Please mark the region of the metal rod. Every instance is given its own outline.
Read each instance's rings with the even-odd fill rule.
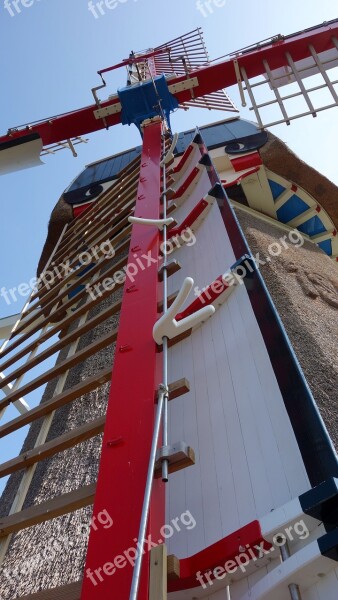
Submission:
[[[159,435],[162,418],[162,414],[164,401],[164,397],[168,394],[168,390],[161,386],[159,391],[157,408],[149,462],[143,506],[139,532],[138,537],[138,549],[140,544],[142,548],[146,534],[146,531],[148,519],[153,481]],[[135,563],[129,600],[137,600],[138,592],[140,581],[141,568],[142,564],[143,552],[139,552]]]
[[[298,585],[293,583],[289,584],[288,588],[290,593],[290,596],[291,600],[302,600],[300,590]],[[289,547],[287,541],[285,541],[285,545],[284,543],[280,548],[280,552],[283,563],[284,562],[288,559],[289,559],[291,555]]]
[[[167,300],[168,294],[168,287],[167,258],[167,226],[165,225],[163,229],[163,255],[164,259],[163,280],[163,312],[166,313],[168,308],[168,304]],[[164,397],[162,430],[163,440],[163,446],[168,446],[168,394]],[[163,384],[166,389],[168,388],[168,338],[164,336],[163,341]],[[162,169],[163,169],[163,188],[164,192],[163,197],[163,219],[167,219],[167,205],[166,182],[166,166],[164,162]],[[169,472],[169,463],[167,459],[162,462],[162,482],[168,482]],[[164,143],[164,153],[165,151],[165,141]]]

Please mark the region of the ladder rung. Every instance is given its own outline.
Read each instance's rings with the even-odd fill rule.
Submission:
[[[163,460],[168,461],[169,468],[168,469],[170,474],[186,468],[195,464],[195,454],[194,450],[183,442],[179,442],[174,445],[160,448],[157,454],[157,460],[155,466],[155,478],[158,478],[162,476],[162,464]]]

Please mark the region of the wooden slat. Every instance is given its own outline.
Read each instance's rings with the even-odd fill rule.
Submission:
[[[166,546],[162,544],[151,550],[150,563],[149,588],[149,600],[167,600],[167,551]]]
[[[19,398],[26,395],[34,390],[68,370],[109,345],[116,341],[117,337],[118,329],[114,329],[107,334],[86,347],[72,356],[63,361],[19,389],[7,395],[7,397],[0,402],[0,410],[1,410]]]
[[[35,525],[39,524],[80,509],[89,505],[93,504],[95,496],[96,483],[81,488],[75,491],[62,495],[19,512],[6,517],[0,518],[0,538],[22,530]]]
[[[70,292],[80,286],[88,283],[88,277],[93,275],[102,268],[104,262],[102,259],[90,272],[90,276],[87,272],[73,284],[69,288],[65,288],[58,296],[45,305],[32,317],[26,321],[24,319],[15,334],[20,331],[24,330],[28,326],[30,326],[42,316],[44,316],[47,311],[52,309],[58,301],[66,297],[67,297]],[[114,265],[104,273],[99,276],[95,283],[96,284],[102,281],[116,271],[121,270],[126,263],[128,259],[127,257],[123,257],[119,262]],[[60,308],[60,312],[62,313],[73,306],[75,302],[79,302],[81,298],[87,294],[86,288],[85,288],[77,294],[75,298],[72,298],[64,303]],[[128,239],[120,246],[119,251],[121,251],[127,248],[130,242],[129,236]],[[50,315],[46,322],[48,323],[52,317]],[[9,347],[7,347],[4,353],[5,355],[8,351]],[[57,312],[53,314],[53,318],[57,316]],[[43,326],[40,322],[38,329],[39,329]],[[117,289],[118,285],[114,288]],[[76,313],[74,313],[75,318]]]
[[[50,328],[36,340],[22,349],[12,357],[3,363],[1,361],[1,372],[5,371],[9,367],[35,349],[35,347],[42,344],[52,337],[61,329],[63,332],[68,330],[68,326],[74,322],[74,314],[68,316],[54,327]],[[87,303],[78,309],[76,313],[76,318],[89,311],[97,302],[102,302],[102,297],[96,302],[91,302]],[[120,300],[111,305],[111,315],[116,314],[120,309],[122,304],[122,300]],[[109,293],[113,294],[114,290]]]
[[[81,248],[86,243],[89,252],[91,248],[101,245],[105,241],[109,240],[112,245],[117,242],[114,236],[118,234],[120,230],[128,225],[128,217],[131,212],[131,202],[119,216],[118,214],[119,219],[116,219],[116,225],[113,221],[106,223],[102,223],[100,228],[97,223],[92,229],[91,233],[86,240],[75,240],[72,253],[67,253],[54,261],[59,266],[65,261],[73,268],[78,266],[79,245]],[[31,299],[32,304],[37,299],[42,302],[42,301],[47,299],[47,294],[53,291],[54,287],[47,288],[46,284],[42,284]],[[29,308],[29,312],[36,309],[36,303]],[[93,260],[96,260],[94,256]]]
[[[169,555],[167,559],[167,573],[168,581],[173,581],[180,579],[180,560],[174,555]]]
[[[20,416],[5,424],[0,427],[0,438],[1,438],[15,431],[56,410],[70,403],[80,397],[100,387],[111,380],[112,370],[110,367],[100,371],[94,375],[71,388],[66,390]]]
[[[33,358],[16,369],[16,370],[9,374],[0,381],[0,389],[1,389],[10,382],[27,373],[33,368],[65,347],[76,339],[81,337],[112,316],[116,312],[114,304],[105,310],[99,313],[91,319],[87,321],[81,326],[64,336],[54,344],[45,349],[45,350]],[[1,369],[3,370],[7,367],[2,364]]]
[[[192,332],[192,329],[190,329],[173,338],[168,340],[168,347],[170,348],[177,344],[178,343],[191,336]],[[158,353],[163,351],[163,346],[162,344],[157,346]]]
[[[41,308],[28,319],[23,319],[20,324],[15,333],[15,336],[19,334],[48,312],[50,312],[62,299],[66,299],[70,293],[82,285],[91,284],[92,277],[101,270],[105,263],[105,259],[103,258],[94,265],[89,272],[84,273],[81,277],[77,277],[73,274],[58,283],[53,290],[56,294],[45,304],[41,304]],[[85,288],[74,297],[65,302],[60,308],[60,312],[64,312],[66,305],[68,309],[73,305],[88,292]],[[116,256],[128,248],[130,241],[130,234],[126,238],[116,250]],[[119,270],[126,262],[128,258],[122,258],[119,262],[114,265],[115,270]],[[67,282],[71,283],[67,288],[66,286]],[[54,319],[57,313],[53,314]]]
[[[106,219],[107,214],[112,212],[111,210],[117,211],[127,204],[128,200],[132,199],[136,200],[138,173],[133,176],[123,185],[115,185],[113,189],[109,191],[107,197],[104,202],[100,202],[100,204],[93,205],[93,208],[84,212],[82,216],[73,221],[74,229],[69,228],[69,235],[65,242],[58,251],[57,258],[59,258],[61,254],[65,254],[73,245],[74,239],[77,240],[84,236],[87,230],[92,227],[92,222],[98,223]]]
[[[195,465],[195,453],[192,447],[187,447],[187,453],[183,452],[178,452],[173,456],[168,458],[169,464],[168,468],[169,474],[185,469],[191,466]],[[157,479],[162,476],[162,463],[160,460],[156,462],[154,475]]]
[[[0,478],[7,476],[15,472],[28,467],[58,453],[62,452],[93,437],[100,434],[104,429],[106,417],[105,415],[82,426],[72,430],[61,436],[44,444],[22,454],[17,457],[6,462],[0,465]]]
[[[44,590],[37,593],[19,597],[17,600],[80,600],[81,595],[82,581],[78,581],[80,582],[75,582],[62,587],[54,588],[48,590]]]
[[[21,358],[34,349],[37,343],[43,343],[61,331],[67,330],[68,326],[74,321],[74,317],[77,318],[81,316],[96,306],[116,291],[113,289],[111,290],[102,290],[102,296],[88,301],[77,308],[75,313],[68,315],[48,329],[44,334],[40,336],[39,341],[35,340],[30,344],[21,350]],[[14,341],[8,349],[6,348],[0,356],[0,358],[4,357],[7,353],[11,352],[31,337],[35,333],[41,329],[46,325],[48,325],[50,318],[46,317],[43,322],[38,324],[31,330]],[[119,301],[115,304],[119,306],[116,312],[121,309],[121,301]],[[18,354],[14,356],[17,360]]]
[[[60,280],[36,302],[30,308],[26,313],[27,316],[40,305],[41,306],[41,310],[46,311],[47,307],[52,308],[55,302],[75,290],[81,285],[85,283],[96,273],[100,270],[105,263],[106,259],[103,253],[101,257],[96,263],[94,259],[94,266],[80,277],[78,277],[76,272],[72,272],[66,277]],[[112,244],[122,242],[116,249],[116,255],[124,249],[129,241],[129,239],[132,227],[129,223],[123,230],[111,240]],[[17,334],[24,329],[29,324],[30,320],[28,317],[27,322],[24,318],[16,332]],[[83,265],[78,268],[78,273],[87,267]],[[70,265],[72,267],[76,266],[76,258]],[[34,320],[37,315],[34,315]]]
[[[167,275],[169,277],[173,275],[181,269],[181,266],[179,262],[175,259],[173,259],[166,265]],[[160,269],[159,270],[159,281],[163,281],[164,266],[162,265]]]
[[[67,234],[64,239],[70,239],[72,235],[76,235],[80,229],[82,230],[84,225],[88,224],[88,222],[99,217],[103,209],[109,204],[113,203],[116,198],[115,197],[118,192],[121,194],[121,189],[124,184],[124,179],[126,179],[126,175],[128,175],[128,181],[125,182],[128,184],[130,179],[133,179],[134,175],[138,177],[139,169],[139,165],[135,165],[135,167],[131,169],[129,173],[125,172],[125,177],[120,177],[117,179],[113,188],[107,190],[98,201],[93,203],[85,212],[72,222],[70,224],[68,228]]]
[[[115,207],[108,206],[102,221],[96,221],[91,224],[84,227],[84,231],[79,238],[72,239],[72,241],[63,252],[58,252],[55,256],[55,260],[59,265],[70,257],[74,258],[74,253],[78,252],[79,244],[83,244],[85,242],[93,246],[95,242],[95,237],[105,231],[108,238],[110,234],[109,230],[112,234],[113,229],[119,229],[122,224],[123,220],[126,216],[130,215],[135,204],[135,200],[136,190],[132,189],[129,194],[127,194]],[[45,286],[41,286],[32,298],[32,301],[39,297],[40,298]],[[91,234],[84,240],[83,238],[88,235],[89,232]]]
[[[189,392],[190,390],[190,385],[189,381],[185,378],[180,379],[174,382],[169,385],[169,399],[171,400],[176,399],[176,398]]]

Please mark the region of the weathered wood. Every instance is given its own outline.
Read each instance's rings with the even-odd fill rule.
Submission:
[[[37,593],[19,597],[17,600],[80,600],[81,595],[82,581],[78,581],[61,587],[41,591]]]
[[[87,224],[83,226],[83,232],[77,237],[73,238],[71,243],[68,244],[67,248],[61,253],[60,249],[55,256],[55,261],[59,264],[68,258],[72,252],[76,252],[79,244],[83,244],[85,238],[86,243],[91,243],[92,246],[96,236],[106,229],[107,231],[107,236],[109,236],[109,228],[111,231],[113,227],[119,228],[124,218],[131,213],[135,204],[135,198],[137,189],[136,184],[116,205],[112,206],[109,204],[105,210],[103,215],[92,223]],[[32,296],[32,301],[38,297],[40,297],[44,286],[43,286]]]
[[[2,372],[8,369],[9,367],[32,351],[38,346],[42,344],[55,335],[60,330],[66,333],[60,337],[64,338],[67,333],[69,327],[74,321],[74,314],[67,316],[65,319],[53,327],[50,328],[37,339],[32,342],[6,361],[1,363],[1,370]],[[77,318],[94,307],[97,303],[102,302],[102,297],[97,300],[87,303],[79,308],[76,313],[76,318]],[[111,315],[116,314],[121,308],[122,304],[122,300],[120,300],[111,305]],[[113,294],[113,291],[109,292]]]
[[[36,347],[35,346],[46,341],[55,335],[60,331],[65,331],[74,322],[74,313],[66,316],[61,320],[45,331],[45,333],[40,336],[38,340],[34,340],[32,343],[21,350],[21,358]],[[30,338],[35,333],[50,323],[50,317],[46,317],[44,320],[35,326],[28,332],[24,334],[19,338],[13,341],[11,345],[5,348],[0,356],[0,359],[6,356],[10,352],[14,350]],[[102,296],[96,298],[88,301],[76,309],[76,318],[78,318],[93,308],[103,300],[112,294],[116,290],[110,289],[102,290]],[[119,305],[116,312],[121,309],[121,301],[119,301],[114,304]],[[1,369],[3,364],[1,363]]]
[[[116,199],[115,195],[121,194],[121,188],[123,184],[123,180],[127,174],[128,178],[127,185],[134,175],[138,178],[140,160],[138,157],[138,163],[133,161],[129,165],[131,168],[127,170],[119,176],[114,187],[107,190],[98,201],[92,204],[85,213],[71,223],[68,228],[67,233],[64,239],[66,240],[71,238],[71,236],[77,233],[85,225],[94,218],[97,219],[97,218],[108,203],[112,203]]]
[[[177,206],[174,202],[169,205],[171,206],[168,206],[167,211],[167,215],[169,215],[177,209]]]
[[[80,286],[86,284],[103,266],[106,260],[103,254],[97,262],[94,262],[92,268],[78,277],[76,273],[87,268],[84,265],[75,272],[70,273],[67,277],[61,279],[40,299],[25,312],[27,316],[35,310],[41,305],[40,313],[44,314],[48,309],[51,310],[55,304],[75,290]],[[112,242],[123,242],[116,249],[116,256],[126,248],[129,242],[132,226],[128,225],[117,235],[113,238]],[[15,333],[17,334],[24,330],[27,326],[37,318],[37,312],[31,318],[23,319]],[[70,264],[75,264],[75,262]]]
[[[150,563],[149,588],[149,600],[167,600],[167,551],[166,546],[162,544],[151,550]]]
[[[63,361],[19,389],[7,395],[7,397],[0,402],[0,411],[14,401],[36,389],[66,371],[85,360],[89,357],[116,341],[118,330],[114,329],[104,336],[94,342],[75,354]]]
[[[103,224],[100,226],[93,227],[91,233],[86,240],[75,240],[73,250],[57,259],[57,266],[60,267],[65,260],[70,268],[76,267],[78,262],[79,250],[85,243],[87,247],[87,251],[96,246],[102,245],[105,241],[109,240],[112,245],[118,241],[121,228],[128,226],[128,217],[131,212],[131,206],[123,211],[124,214],[118,214],[119,218]],[[44,283],[31,298],[31,303],[38,298],[40,303],[41,302],[45,301],[54,290],[54,285],[48,288]],[[36,303],[27,310],[27,314],[36,309]],[[97,260],[94,256],[93,261]],[[114,225],[113,221],[117,221]],[[101,255],[103,254],[101,250]]]
[[[176,580],[180,579],[180,562],[178,558],[174,555],[169,555],[167,558],[167,573],[168,581]]]
[[[189,381],[185,378],[180,379],[174,382],[169,385],[169,400],[172,400],[176,398],[189,392],[190,390],[190,385]]]
[[[0,465],[0,478],[7,476],[15,472],[28,467],[58,453],[62,452],[98,435],[103,432],[106,418],[107,417],[103,416],[82,426],[70,431],[65,434],[46,443],[22,454],[17,457],[6,462]]]
[[[30,370],[63,348],[75,340],[81,337],[90,331],[95,329],[96,326],[105,321],[116,312],[114,305],[107,307],[107,310],[102,311],[79,327],[64,336],[54,344],[47,348],[42,352],[30,360],[19,367],[14,371],[6,376],[5,378],[0,380],[0,389],[2,388],[10,382],[24,374],[28,373]],[[1,369],[4,370],[9,366],[1,365]],[[19,359],[15,358],[15,362]]]
[[[88,274],[84,274],[81,278],[78,278],[77,282],[68,288],[67,288],[55,298],[45,305],[34,315],[26,321],[22,321],[22,323],[19,327],[22,332],[26,327],[31,325],[41,317],[45,315],[47,311],[52,309],[56,303],[61,301],[63,298],[67,297],[70,292],[78,287],[87,284]],[[123,257],[119,262],[114,265],[104,273],[99,276],[97,280],[95,280],[95,286],[113,273],[122,269],[127,264],[127,257]],[[75,302],[78,302],[88,293],[86,288],[78,292],[75,299],[73,297],[60,306],[60,312],[63,313],[69,308],[73,306]],[[91,276],[101,269],[103,265],[103,261],[99,261],[101,262],[91,270]],[[119,249],[121,251],[127,248],[130,243],[130,239],[128,235],[128,239],[123,243]],[[57,317],[58,311],[57,311],[51,316],[47,316],[47,323],[49,323],[51,319]],[[6,354],[9,350],[8,346],[3,354]],[[38,330],[42,327],[42,323],[39,323]],[[72,314],[76,319],[76,311]],[[116,289],[118,288],[118,284],[116,284]]]
[[[166,266],[167,272],[167,276],[170,277],[181,269],[181,265],[176,259],[172,259]],[[159,275],[159,281],[163,281],[164,266],[162,265],[159,270],[158,277]]]
[[[0,427],[0,439],[11,433],[64,406],[70,403],[80,397],[100,387],[111,380],[112,370],[110,367],[100,371],[94,375],[71,388],[66,390],[47,401],[32,409],[26,413],[8,422]]]
[[[168,468],[169,474],[179,471],[194,465],[195,463],[195,453],[193,449],[189,445],[186,451],[178,451],[173,455],[168,457]],[[155,478],[161,477],[162,473],[162,460],[158,460],[155,465]]]
[[[172,347],[178,343],[191,336],[192,332],[192,329],[190,329],[171,339],[168,339],[168,348]],[[162,344],[157,346],[158,353],[163,351],[163,346]]]
[[[0,518],[0,538],[33,526],[53,519],[93,504],[95,496],[96,483],[81,488],[72,492],[62,495],[37,505],[13,514],[7,517]]]
[[[72,222],[68,230],[69,235],[56,254],[57,259],[66,254],[74,245],[74,240],[78,240],[85,235],[88,229],[91,228],[93,221],[97,224],[101,221],[106,220],[108,214],[111,214],[112,210],[117,213],[131,200],[135,203],[137,191],[138,175],[136,174],[123,186],[116,185],[113,189],[108,191],[107,199],[103,202],[97,203],[89,210],[89,209],[79,218]],[[116,219],[120,216],[117,214]],[[109,193],[112,197],[109,198]]]

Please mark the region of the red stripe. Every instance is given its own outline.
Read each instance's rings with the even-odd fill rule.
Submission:
[[[198,175],[200,171],[199,167],[195,167],[189,174],[189,175],[185,181],[177,191],[174,196],[173,199],[179,199],[185,192],[194,180]]]
[[[73,207],[73,214],[75,219],[77,218],[83,213],[91,206],[93,202],[91,202],[89,203]]]
[[[168,591],[171,592],[182,590],[195,588],[201,585],[196,576],[198,572],[203,573],[212,571],[217,567],[223,568],[228,561],[234,561],[233,569],[240,569],[240,559],[236,562],[236,558],[240,556],[242,548],[246,552],[251,548],[256,557],[259,551],[254,547],[264,542],[263,546],[266,551],[273,546],[263,539],[259,521],[256,520],[242,528],[232,533],[221,540],[189,558],[180,560],[180,578],[177,580],[172,580],[168,582]],[[215,579],[214,573],[210,573],[210,578]],[[208,581],[204,577],[203,581],[208,585]],[[252,561],[253,559],[252,555],[248,554]],[[231,568],[229,563],[228,567]]]
[[[161,380],[161,355],[157,353],[152,334],[153,326],[158,317],[157,309],[158,297],[158,264],[153,263],[136,275],[134,284],[127,280],[124,289],[123,299],[111,386],[94,509],[94,518],[107,509],[115,524],[110,528],[99,527],[91,530],[86,566],[92,572],[106,565],[106,571],[115,568],[115,572],[109,576],[103,572],[103,581],[95,587],[85,572],[81,600],[94,600],[109,599],[128,600],[130,591],[133,571],[132,566],[122,558],[119,564],[124,565],[120,568],[108,565],[130,548],[135,548],[134,538],[138,537],[154,422],[154,396]],[[144,137],[138,195],[146,199],[137,201],[135,215],[155,219],[160,217],[160,196],[161,124],[157,122],[144,128]],[[133,225],[128,262],[135,264],[135,253],[139,259],[150,250],[152,257],[159,257],[159,232],[156,228]],[[148,531],[156,543],[160,538],[160,529],[164,522],[164,494],[163,485],[160,479],[154,482]],[[149,574],[149,551],[143,557],[139,600],[148,600]],[[134,293],[128,293],[132,285]]]
[[[186,149],[181,159],[177,165],[172,169],[172,173],[176,174],[177,173],[181,171],[184,165],[185,165],[194,149],[194,145],[190,144]]]
[[[254,152],[237,158],[232,158],[230,159],[235,172],[243,171],[243,170],[262,165],[263,164],[260,156],[258,152]]]
[[[205,210],[209,206],[207,201],[203,198],[195,207],[181,224],[181,225],[172,229],[168,233],[168,240],[169,240],[176,235],[179,235],[188,228],[192,227],[192,226],[198,218]]]
[[[224,282],[222,274],[217,279],[204,290],[185,310],[175,316],[176,321],[179,321],[193,314],[197,311],[205,306],[211,305],[225,290],[229,288],[229,285]]]
[[[258,172],[260,168],[261,167],[255,167],[242,175],[238,177],[238,178],[228,182],[227,180],[221,180],[221,182],[224,188],[227,188],[235,185],[241,183],[241,181],[250,175]]]

